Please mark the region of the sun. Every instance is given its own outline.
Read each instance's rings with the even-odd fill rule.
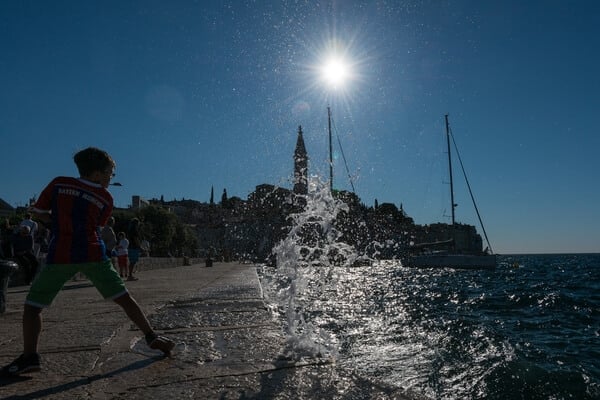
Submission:
[[[336,57],[331,57],[322,65],[321,72],[321,76],[325,83],[335,89],[343,87],[351,76],[350,68],[348,63],[344,59]]]
[[[322,100],[330,105],[334,102],[336,106],[353,102],[356,97],[360,95],[360,87],[365,84],[365,76],[363,71],[368,58],[358,45],[359,41],[352,36],[348,40],[350,45],[334,38],[319,38],[322,42],[307,40],[306,48],[309,52],[308,63],[303,65],[301,72],[303,88],[300,93],[309,92],[317,95]]]

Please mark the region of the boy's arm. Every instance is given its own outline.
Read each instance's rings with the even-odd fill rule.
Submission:
[[[28,211],[37,217],[35,218],[42,222],[47,223],[51,222],[51,201],[54,185],[57,178],[55,178],[44,188],[35,204],[32,206],[28,207]]]

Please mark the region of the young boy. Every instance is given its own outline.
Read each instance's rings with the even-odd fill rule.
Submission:
[[[47,264],[31,287],[24,306],[23,321],[24,350],[22,355],[2,369],[2,375],[16,375],[27,372],[35,372],[40,370],[40,358],[37,352],[42,323],[41,312],[43,308],[48,307],[66,282],[78,272],[83,272],[105,299],[111,299],[121,306],[127,315],[145,335],[146,341],[151,348],[160,350],[168,355],[174,346],[174,342],[155,333],[145,315],[137,303],[129,294],[121,278],[106,255],[105,245],[100,236],[100,230],[107,222],[113,210],[113,198],[106,189],[114,175],[115,163],[107,152],[91,147],[76,153],[74,159],[81,178],[57,177],[44,189],[35,205],[30,210],[41,220],[50,221],[52,236],[47,255]]]

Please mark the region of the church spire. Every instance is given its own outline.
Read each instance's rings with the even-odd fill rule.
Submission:
[[[308,172],[308,158],[302,134],[302,127],[298,126],[298,136],[294,156],[294,194],[299,195],[306,195],[308,192],[308,180],[307,176]]]

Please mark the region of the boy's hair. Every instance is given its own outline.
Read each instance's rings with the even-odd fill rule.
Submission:
[[[89,147],[83,150],[82,150],[75,154],[74,161],[81,176],[89,176],[97,171],[103,172],[110,168],[114,168],[115,163],[111,156],[106,151],[93,147]]]

